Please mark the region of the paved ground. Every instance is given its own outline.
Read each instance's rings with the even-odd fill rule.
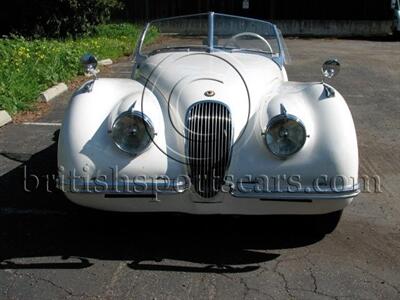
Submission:
[[[340,76],[332,82],[347,99],[354,117],[359,138],[361,175],[380,176],[382,193],[362,193],[345,212],[341,223],[334,233],[326,237],[308,235],[297,225],[302,219],[272,218],[234,218],[120,215],[101,213],[79,208],[69,203],[50,184],[48,194],[42,184],[40,190],[30,193],[24,192],[24,172],[42,175],[55,173],[56,155],[57,123],[49,126],[13,124],[0,129],[0,299],[113,298],[139,299],[188,298],[202,299],[206,298],[315,299],[343,298],[376,299],[400,299],[400,157],[399,150],[400,43],[371,41],[331,40],[289,40],[288,44],[294,63],[287,68],[291,80],[320,80],[319,67],[324,58],[338,57],[343,65]],[[65,97],[52,105],[50,112],[37,122],[60,123],[66,102]],[[129,72],[129,64],[125,62],[113,67],[113,74],[123,77]],[[27,189],[33,188],[35,181],[29,177]]]

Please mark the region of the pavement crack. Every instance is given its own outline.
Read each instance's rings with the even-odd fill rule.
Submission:
[[[313,270],[314,264],[307,256],[306,259],[310,265],[308,269],[310,276],[312,280],[313,284],[314,287],[312,292],[315,294],[322,296],[324,296],[330,298],[337,299],[342,296],[331,295],[323,292],[319,290],[318,285],[318,283],[316,275],[315,275]]]
[[[278,260],[276,264],[273,268],[272,271],[278,275],[282,280],[284,284],[284,288],[289,297],[290,297],[294,299],[298,298],[293,294],[293,291],[297,291],[310,292],[315,294],[321,296],[327,297],[333,299],[337,299],[340,297],[347,297],[345,296],[339,296],[327,294],[319,290],[318,285],[317,277],[314,273],[312,268],[314,265],[310,259],[308,257],[309,253],[310,255],[310,250],[306,254],[300,257],[293,258],[284,260]],[[278,270],[281,263],[289,261],[294,261],[299,260],[301,259],[306,259],[309,264],[311,265],[308,269],[311,278],[313,283],[313,289],[293,288],[289,286],[289,282],[284,273]]]
[[[76,294],[72,291],[71,290],[57,284],[51,280],[46,278],[39,277],[31,273],[20,273],[21,276],[25,276],[29,278],[37,283],[40,281],[47,283],[56,288],[62,291],[68,295],[72,297],[83,298],[99,298],[99,296],[94,296],[86,294],[87,293]]]
[[[107,284],[106,289],[106,295],[111,297],[112,296],[112,292],[116,283],[119,279],[123,270],[123,267],[126,265],[122,262],[120,262],[115,270],[112,275],[109,283]]]
[[[13,280],[12,281],[4,292],[5,298],[6,299],[11,299],[10,294],[10,290],[14,287],[17,280],[17,274],[11,271],[12,276]]]
[[[314,287],[313,292],[316,293],[318,292],[318,288],[316,276],[315,276],[311,267],[309,267],[309,270],[310,276],[312,279]]]
[[[356,266],[354,267],[365,273],[381,282],[383,284],[385,284],[390,287],[396,291],[396,293],[400,295],[400,288],[393,284],[389,282],[385,279],[375,274],[374,274],[367,270],[358,266]]]
[[[211,288],[212,289],[208,289],[208,293],[209,299],[214,299],[216,298],[217,290],[217,285],[215,281],[215,278],[213,274],[211,274],[211,277],[209,281],[209,285]]]
[[[273,300],[275,300],[275,298],[271,295],[259,289],[252,287],[249,286],[244,277],[238,277],[239,281],[239,282],[244,288],[243,299],[246,299],[251,291],[253,291],[259,294],[261,294]],[[223,274],[219,274],[222,276],[229,279],[229,280],[233,281],[237,280],[236,278],[232,278],[231,276],[221,273]]]
[[[272,270],[275,273],[283,280],[285,292],[292,298],[296,298],[295,297],[291,292],[289,286],[289,284],[284,274],[278,270],[280,263],[284,262],[282,260],[278,260],[276,264]]]
[[[244,293],[243,298],[246,299],[251,290],[246,281],[241,277],[239,277],[239,281],[242,286],[243,286],[245,290]]]

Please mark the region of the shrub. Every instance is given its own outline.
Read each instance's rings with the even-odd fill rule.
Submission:
[[[40,92],[58,82],[68,80],[81,72],[80,57],[87,52],[93,53],[99,59],[110,58],[114,59],[123,55],[132,53],[141,28],[131,24],[114,24],[112,25],[103,25],[96,27],[95,34],[75,39],[70,38],[62,40],[44,39],[27,40],[21,37],[6,38],[0,39],[0,106],[11,113],[23,110],[29,109],[37,98]]]
[[[107,22],[114,11],[123,8],[120,0],[39,0],[34,1],[30,0],[15,0],[10,3],[9,13],[2,18],[3,23],[1,27],[2,34],[6,34],[13,33],[26,36],[57,37],[76,37],[82,34],[91,33],[95,25]]]

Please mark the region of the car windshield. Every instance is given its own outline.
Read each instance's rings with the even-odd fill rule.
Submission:
[[[256,53],[268,56],[277,60],[282,64],[288,61],[288,56],[282,36],[279,30],[274,24],[259,20],[214,13],[201,14],[177,17],[162,19],[153,21],[147,24],[143,33],[136,54],[142,56],[149,56],[160,52],[169,51],[223,51]]]

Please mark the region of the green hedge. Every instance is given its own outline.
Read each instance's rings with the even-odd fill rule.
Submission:
[[[108,22],[113,12],[119,11],[124,7],[120,0],[21,0],[13,0],[7,2],[6,12],[0,21],[0,33],[3,35],[15,34],[27,36],[54,38],[76,37],[85,34],[92,33],[94,26]]]
[[[88,52],[93,54],[99,59],[109,58],[114,59],[123,55],[131,54],[135,46],[141,27],[129,24],[98,25],[93,35],[76,39],[57,40],[43,39],[29,40],[19,37],[0,39],[0,107],[13,114],[19,111],[29,109],[38,97],[40,92],[59,82],[68,80],[82,72],[79,61],[81,56]]]

